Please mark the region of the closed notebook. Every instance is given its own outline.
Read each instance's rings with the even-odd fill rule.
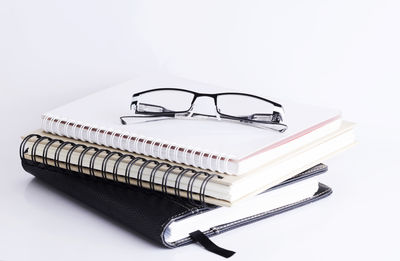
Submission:
[[[327,196],[332,192],[330,188],[318,182],[314,176],[328,170],[325,165],[319,164],[308,170],[259,195],[231,208],[219,207],[207,204],[201,204],[174,197],[167,197],[161,193],[98,178],[71,171],[69,171],[35,162],[27,159],[22,159],[22,165],[25,170],[51,186],[56,188],[99,211],[124,224],[129,228],[139,233],[163,246],[170,248],[181,246],[197,241],[204,244],[204,237],[210,237],[259,220],[299,207]]]
[[[341,125],[341,116],[338,110],[317,107],[279,99],[274,99],[267,90],[263,96],[271,99],[283,105],[288,128],[284,133],[252,127],[241,124],[221,121],[217,122],[210,120],[193,120],[181,119],[140,122],[124,125],[120,121],[120,116],[132,114],[129,107],[133,93],[154,88],[167,87],[179,88],[203,92],[216,93],[228,90],[209,85],[174,77],[138,77],[129,81],[82,98],[42,114],[42,129],[46,132],[123,150],[213,171],[235,175],[240,175],[251,171],[278,158],[309,144],[339,129]],[[203,100],[198,106],[208,106],[211,101]],[[176,104],[181,101],[176,97]]]
[[[143,156],[101,146],[40,132],[38,134],[28,135],[21,144],[21,158],[70,171],[75,171],[89,175],[117,181],[176,196],[222,206],[230,206],[268,189],[298,174],[341,151],[345,150],[354,143],[353,123],[343,123],[339,130],[314,142],[257,169],[240,176],[229,175],[200,169]]]

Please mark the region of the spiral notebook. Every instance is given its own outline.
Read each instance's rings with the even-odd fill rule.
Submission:
[[[329,134],[339,129],[341,125],[341,116],[338,110],[317,107],[273,98],[267,90],[264,96],[278,102],[284,106],[288,129],[283,133],[258,128],[230,122],[219,122],[207,120],[158,120],[125,125],[121,124],[119,117],[132,114],[129,108],[132,95],[137,92],[154,88],[165,87],[171,87],[211,93],[215,93],[227,90],[221,88],[184,79],[166,76],[161,77],[138,77],[124,83],[77,100],[42,114],[42,129],[46,132],[123,150],[208,170],[235,175],[242,175]]]
[[[53,166],[57,168],[112,180],[161,192],[167,194],[185,198],[191,201],[198,201],[223,206],[229,206],[276,185],[313,166],[331,157],[336,153],[346,149],[354,143],[354,137],[353,124],[344,122],[336,132],[315,141],[255,170],[239,176],[228,175],[200,169],[143,156],[84,142],[57,136],[42,132],[26,136],[20,147],[21,159],[31,160],[46,166]]]

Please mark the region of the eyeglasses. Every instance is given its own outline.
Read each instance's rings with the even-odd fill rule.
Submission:
[[[133,94],[130,108],[134,111],[134,115],[122,116],[120,118],[122,124],[127,124],[126,118],[153,118],[157,117],[176,118],[207,117],[219,120],[229,120],[261,127],[268,128],[283,132],[288,128],[284,121],[284,111],[282,105],[261,97],[244,93],[229,92],[212,94],[204,93],[200,93],[188,90],[175,88],[157,88]],[[199,113],[194,110],[194,104],[199,97],[208,97],[213,99],[216,111],[212,114]]]

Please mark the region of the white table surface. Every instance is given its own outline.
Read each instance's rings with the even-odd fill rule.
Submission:
[[[5,1],[0,4],[0,112],[1,116],[0,183],[0,260],[205,260],[223,260],[195,244],[171,250],[158,247],[114,222],[41,183],[22,170],[18,154],[20,136],[40,127],[40,114],[62,104],[127,79],[136,73],[167,72],[244,91],[261,92],[265,85],[275,96],[296,99],[304,102],[337,107],[343,110],[344,118],[358,123],[357,132],[358,145],[326,162],[330,169],[320,179],[335,190],[331,196],[313,204],[235,230],[212,238],[217,244],[238,252],[231,260],[386,260],[399,260],[398,240],[400,232],[399,190],[400,134],[399,113],[400,59],[398,26],[400,22],[398,1],[327,1],[300,3],[293,1],[272,2],[264,1],[232,1],[221,3],[190,4],[177,1],[116,1],[112,4],[107,1],[46,1]]]
[[[289,260],[295,258],[302,260],[317,260],[323,256],[323,260],[394,258],[397,254],[399,226],[398,187],[399,176],[398,165],[398,154],[399,136],[393,135],[377,136],[374,126],[359,124],[357,134],[359,143],[350,150],[328,161],[329,170],[320,180],[332,187],[334,192],[331,196],[318,202],[215,237],[213,240],[220,245],[238,251],[234,258],[240,260],[250,256],[262,257],[271,260]],[[1,208],[0,223],[0,260],[73,260],[85,257],[89,260],[125,260],[129,258],[177,260],[188,258],[192,260],[213,259],[220,258],[205,251],[197,245],[192,245],[170,250],[158,247],[135,234],[126,231],[118,224],[50,188],[23,171],[20,165],[18,150],[20,135],[39,126],[24,123],[16,124],[18,128],[14,127],[4,128],[1,137],[1,160],[2,164],[0,190],[0,204]],[[32,114],[27,104],[24,111],[27,115]],[[36,97],[44,102],[46,97]],[[15,120],[22,115],[14,114]]]

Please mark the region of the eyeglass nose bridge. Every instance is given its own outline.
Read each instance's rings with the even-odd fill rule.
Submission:
[[[216,95],[212,94],[200,93],[196,93],[198,94],[195,94],[192,100],[191,105],[188,111],[179,115],[175,115],[177,116],[188,117],[194,117],[192,116],[200,117],[202,116],[207,117],[212,116],[210,117],[215,117],[219,119],[220,117],[217,106],[217,100]],[[198,101],[203,99],[201,98],[210,98],[213,100],[215,111],[214,109],[214,114],[199,113],[201,112],[199,110],[195,110],[196,108],[196,104],[199,105]]]

